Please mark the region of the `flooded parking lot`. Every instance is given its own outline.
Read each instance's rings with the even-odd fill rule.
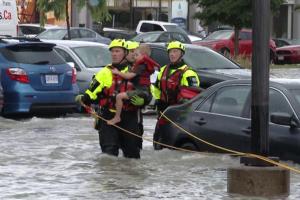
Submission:
[[[150,142],[144,142],[141,160],[118,158],[101,154],[98,142],[98,136],[96,131],[92,129],[93,119],[87,116],[79,115],[73,115],[62,118],[47,119],[43,118],[35,118],[15,121],[8,119],[0,118],[0,174],[1,178],[0,189],[0,199],[215,199],[246,199],[239,196],[234,196],[227,194],[227,172],[226,167],[239,165],[239,160],[226,155],[216,154],[204,154],[186,153],[168,150],[154,151]],[[286,199],[300,199],[300,175],[291,173],[291,195]],[[151,138],[156,120],[154,116],[145,116],[145,136]],[[297,164],[292,166],[300,168]]]

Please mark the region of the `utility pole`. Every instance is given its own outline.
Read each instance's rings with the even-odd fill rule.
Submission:
[[[253,8],[254,12],[252,38],[253,38],[252,71],[252,95],[251,118],[251,125],[252,129],[251,136],[251,148],[252,152],[261,155],[268,156],[269,150],[269,82],[269,74],[270,52],[269,48],[270,32],[270,0],[254,0]]]
[[[253,9],[252,42],[253,51],[252,56],[252,91],[251,120],[251,149],[252,153],[262,155],[267,157],[269,152],[269,98],[269,61],[270,54],[269,50],[270,30],[270,0],[252,0]],[[271,164],[267,163],[256,158],[242,157],[241,159],[241,163],[246,164],[239,167],[232,167],[228,169],[227,174],[228,185],[227,183],[228,193],[236,193],[251,196],[263,196],[270,197],[288,195],[290,186],[290,173],[288,170],[275,167]]]

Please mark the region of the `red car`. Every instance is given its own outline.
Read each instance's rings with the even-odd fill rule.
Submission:
[[[276,49],[277,58],[275,61],[276,64],[293,64],[300,63],[300,45],[287,45],[289,46],[284,46]]]
[[[218,52],[219,52],[227,57],[232,57],[234,53],[234,30],[221,30],[211,33],[209,36],[202,40],[194,43],[194,44],[208,47]],[[239,55],[244,55],[248,57],[252,56],[252,31],[248,29],[242,29],[239,34]],[[270,58],[275,61],[276,46],[274,41],[270,39],[269,47],[270,45]]]

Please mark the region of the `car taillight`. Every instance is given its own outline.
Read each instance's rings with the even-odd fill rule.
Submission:
[[[6,71],[7,75],[11,78],[10,79],[21,82],[22,83],[29,83],[29,78],[27,74],[24,69],[18,68],[8,68]]]
[[[72,68],[72,84],[76,83],[76,78],[77,72],[75,68]]]

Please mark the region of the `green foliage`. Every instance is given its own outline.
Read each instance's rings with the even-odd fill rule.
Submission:
[[[77,6],[81,9],[86,5],[88,9],[91,13],[92,18],[97,22],[109,21],[111,20],[111,16],[108,11],[107,5],[107,1],[105,0],[98,0],[98,4],[94,6],[92,6],[88,0],[79,0]]]
[[[193,0],[193,2],[198,4],[198,7],[202,8],[202,12],[196,13],[195,17],[201,20],[205,24],[203,25],[208,25],[213,23],[218,22],[222,24],[230,25],[240,30],[243,27],[251,27],[252,13],[252,0]],[[271,10],[275,15],[278,11],[280,6],[285,0],[271,0]]]

